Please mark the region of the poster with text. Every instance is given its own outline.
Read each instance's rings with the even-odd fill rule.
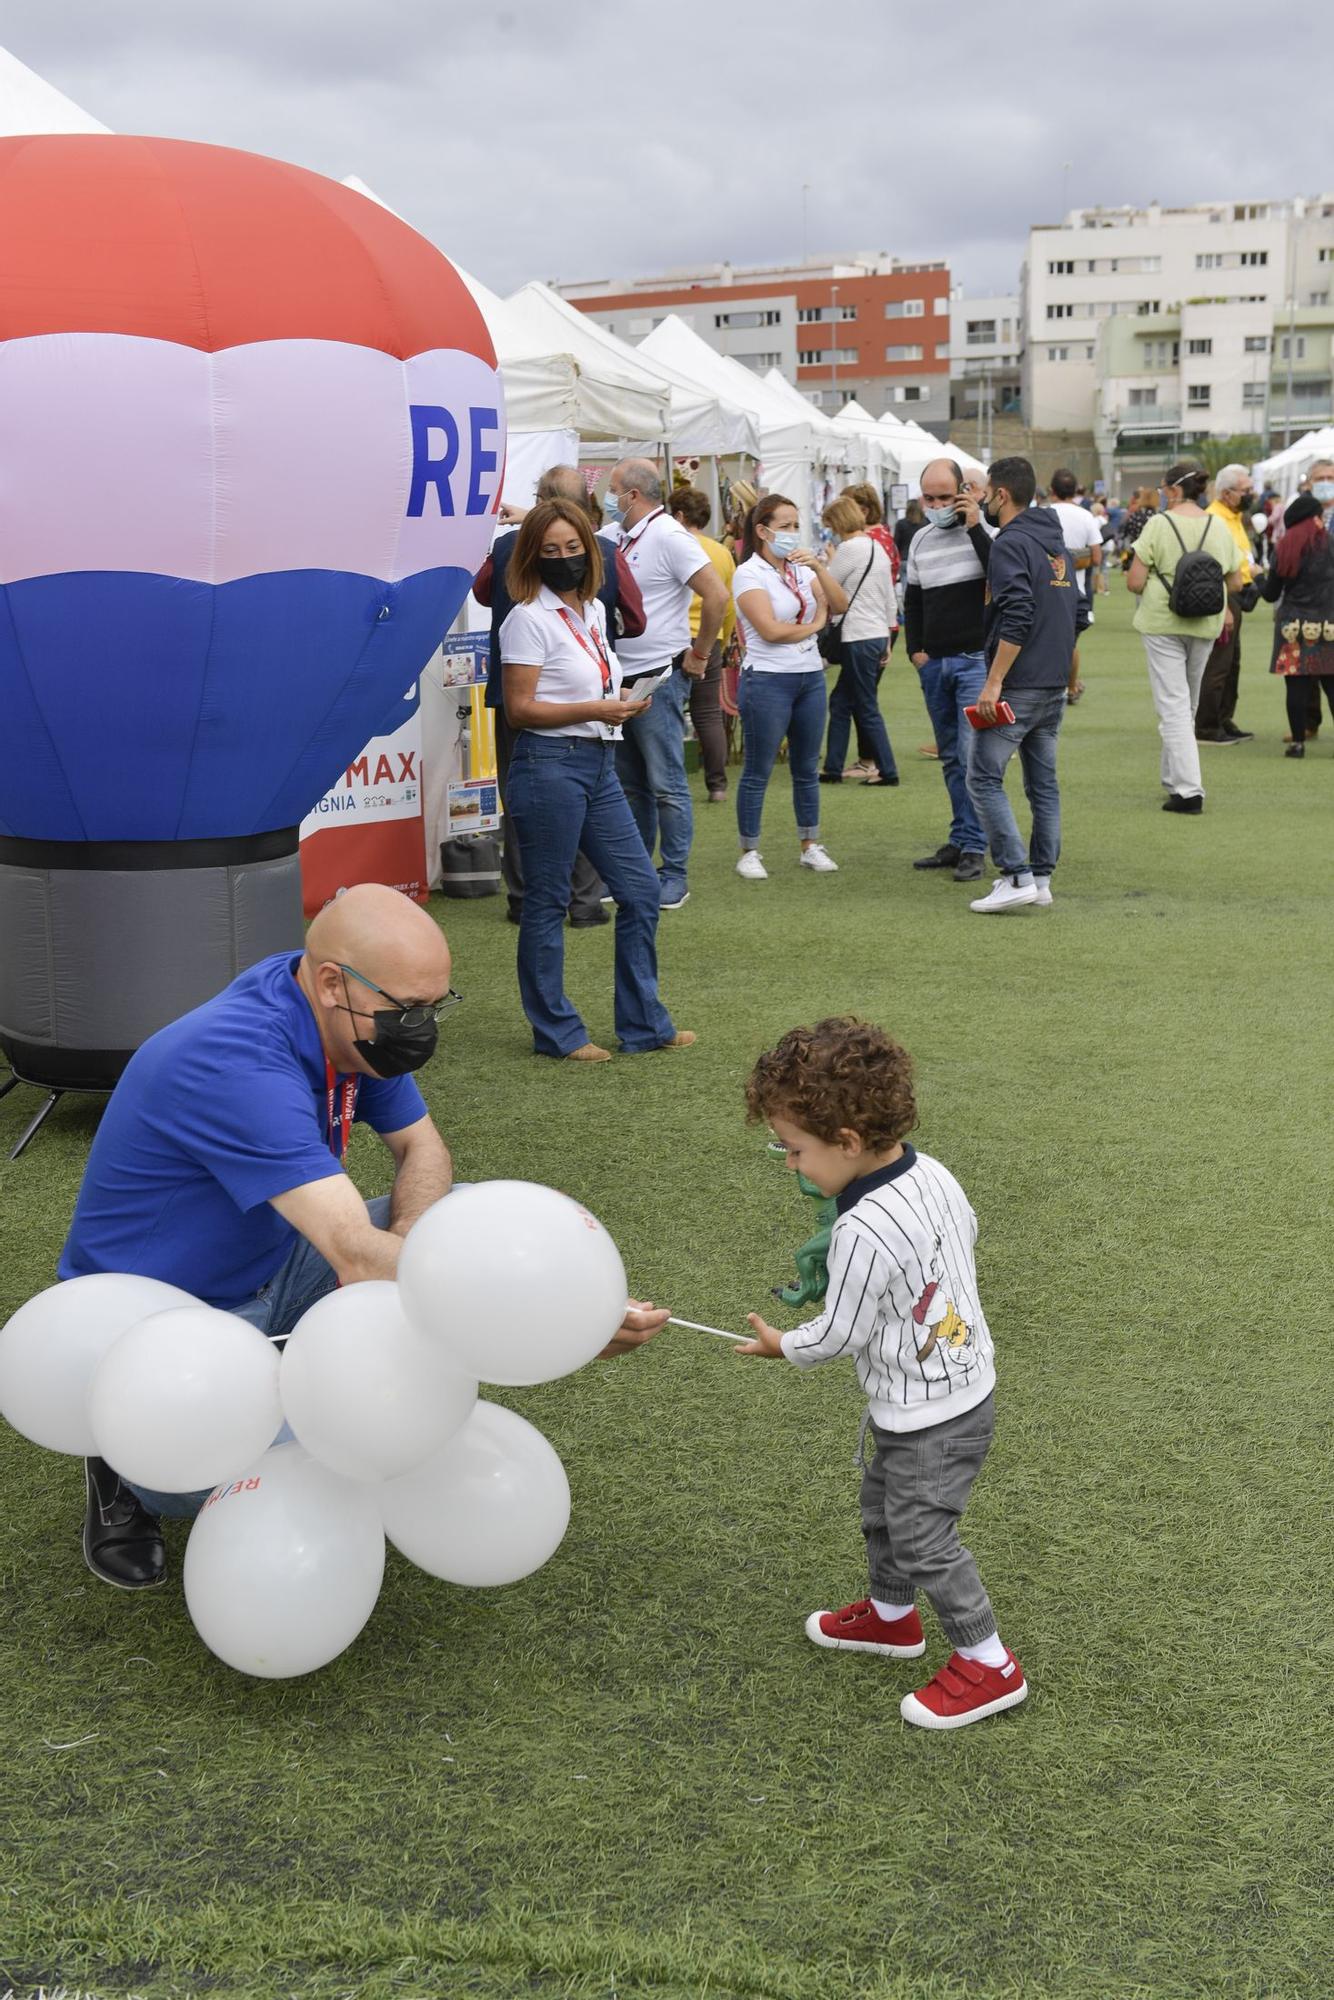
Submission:
[[[344,888],[367,882],[383,883],[424,904],[428,894],[422,787],[422,742],[418,687],[415,683],[387,720],[391,726],[370,741],[302,822],[300,854],[305,915],[312,917]]]

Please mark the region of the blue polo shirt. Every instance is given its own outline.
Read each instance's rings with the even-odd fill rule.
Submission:
[[[134,1054],[111,1097],[93,1143],[58,1273],[62,1280],[94,1272],[134,1273],[165,1280],[222,1309],[242,1304],[272,1279],[298,1241],[297,1233],[270,1204],[272,1197],[340,1172],[345,1078],[338,1078],[331,1130],[326,1067],[315,1018],[295,978],[301,955],[285,953],[266,958],[240,975],[220,995],[156,1033]],[[414,1077],[355,1077],[353,1118],[384,1134],[404,1129],[422,1119],[427,1109]]]

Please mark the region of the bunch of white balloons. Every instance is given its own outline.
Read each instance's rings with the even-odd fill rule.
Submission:
[[[373,1611],[383,1578],[386,1536],[420,1569],[458,1585],[493,1586],[516,1582],[549,1561],[564,1536],[570,1513],[569,1485],[557,1452],[523,1417],[478,1398],[479,1384],[536,1385],[569,1374],[596,1356],[620,1326],[628,1303],[624,1266],[612,1240],[595,1218],[567,1196],[529,1182],[496,1181],[460,1186],[422,1215],[404,1241],[396,1282],[365,1282],[329,1293],[305,1313],[280,1351],[256,1328],[165,1283],[132,1275],[94,1274],[59,1284],[26,1303],[0,1331],[0,1412],[23,1436],[58,1452],[101,1455],[124,1478],[153,1493],[211,1490],[191,1529],[182,1576],[189,1613],[206,1644],[230,1666],[259,1677],[284,1678],[322,1667],[354,1641]]]

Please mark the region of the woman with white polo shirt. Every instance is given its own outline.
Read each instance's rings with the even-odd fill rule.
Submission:
[[[743,771],[736,792],[741,855],[736,872],[749,881],[768,878],[758,850],[764,796],[784,737],[787,741],[801,864],[818,872],[836,872],[836,866],[819,841],[820,794],[818,768],[827,707],[824,673],[815,638],[829,616],[822,584],[800,544],[798,509],[787,497],[771,493],[758,500],[747,518],[742,560],[732,584],[747,649],[737,697],[744,733]]]
[[[620,667],[609,644],[599,596],[603,562],[586,511],[574,502],[553,498],[528,513],[509,559],[506,582],[515,606],[500,629],[506,717],[517,734],[509,773],[507,809],[518,838],[526,886],[517,952],[520,993],[538,1054],[587,1062],[609,1061],[610,1052],[594,1043],[563,988],[564,925],[576,855],[582,848],[616,900],[614,1007],[619,1044],[627,1053],[691,1045],[694,1034],[677,1033],[658,995],[656,945],[660,887],[616,774],[615,749],[624,722],[645,712],[650,698],[622,699]]]

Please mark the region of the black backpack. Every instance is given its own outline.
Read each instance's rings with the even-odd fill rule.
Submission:
[[[1195,549],[1188,550],[1175,521],[1168,513],[1166,517],[1182,550],[1168,592],[1169,609],[1175,616],[1191,620],[1215,616],[1226,607],[1226,590],[1224,572],[1218,560],[1204,549],[1211,521],[1206,517],[1200,543]]]

